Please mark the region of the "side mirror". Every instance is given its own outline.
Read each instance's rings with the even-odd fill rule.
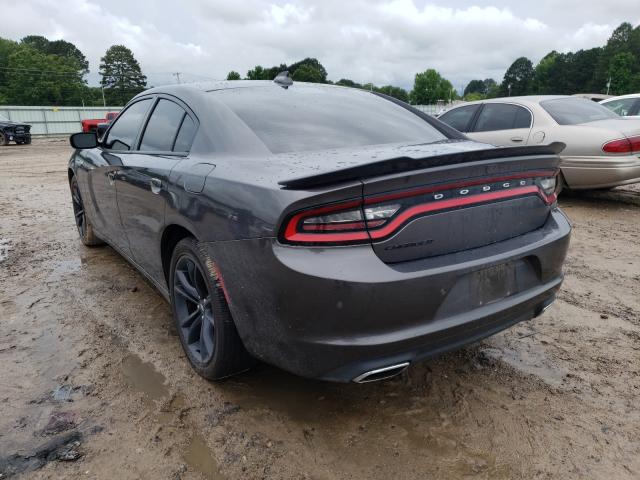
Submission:
[[[98,142],[97,137],[95,133],[75,133],[70,136],[70,143],[73,148],[78,149],[89,149],[98,147]]]
[[[100,123],[99,125],[98,123],[96,130],[96,134],[98,139],[102,139],[103,138],[105,133],[109,127],[111,123]]]

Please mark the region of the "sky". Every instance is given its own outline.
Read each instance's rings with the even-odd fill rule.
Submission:
[[[29,34],[43,35],[50,39],[64,39],[77,45],[90,61],[89,84],[97,84],[100,58],[111,44],[124,44],[132,50],[152,86],[176,82],[175,72],[181,72],[181,81],[199,81],[225,78],[230,69],[244,74],[257,63],[267,67],[311,57],[317,57],[327,70],[329,80],[348,78],[361,83],[390,84],[411,88],[415,73],[434,67],[460,90],[473,78],[493,78],[500,82],[509,65],[518,57],[525,56],[536,62],[552,49],[563,52],[603,45],[616,27],[624,21],[640,25],[639,0],[540,0],[532,1],[504,0],[481,1],[371,0],[280,1],[270,0],[55,0],[20,0],[20,14],[1,24],[0,36],[17,40]]]

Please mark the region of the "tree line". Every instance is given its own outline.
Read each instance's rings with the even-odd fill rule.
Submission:
[[[62,40],[51,41],[42,36],[31,35],[25,37],[18,42],[0,38],[0,104],[21,105],[96,106],[103,105],[117,106],[123,105],[134,96],[147,88],[146,78],[131,50],[122,45],[114,45],[108,48],[99,65],[100,87],[89,86],[84,78],[89,71],[89,64],[84,55],[73,43]]]
[[[105,53],[99,65],[100,87],[89,86],[85,79],[90,67],[83,53],[73,44],[64,40],[51,41],[42,36],[30,35],[17,42],[0,38],[0,104],[31,105],[123,105],[134,96],[147,88],[147,79],[130,49],[122,45],[112,45]],[[461,94],[466,101],[505,96],[540,94],[606,93],[617,95],[640,91],[640,28],[625,22],[616,28],[604,46],[569,53],[550,52],[535,65],[527,57],[520,57],[511,64],[500,83],[491,78],[471,80]],[[229,71],[226,80],[273,80],[279,72],[288,70],[294,81],[333,84],[379,92],[413,104],[433,104],[441,101],[448,102],[459,97],[451,82],[433,68],[415,74],[413,88],[409,90],[393,85],[378,86],[371,83],[359,83],[347,78],[331,81],[324,66],[316,58],[306,58],[288,65],[283,63],[269,67],[258,65],[248,71],[243,78],[237,71]]]
[[[517,58],[507,70],[501,83],[497,84],[493,79],[484,80],[472,80],[464,90],[464,99],[473,100],[502,96],[589,93],[607,93],[613,95],[621,95],[640,91],[640,26],[635,27],[625,22],[616,28],[604,46],[574,52],[560,53],[554,50],[545,56],[535,65],[526,57]]]

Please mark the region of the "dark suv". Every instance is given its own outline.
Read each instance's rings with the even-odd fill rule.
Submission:
[[[0,115],[0,145],[8,145],[12,140],[17,144],[31,144],[31,135],[30,131],[31,125],[23,123],[13,122],[2,115]]]

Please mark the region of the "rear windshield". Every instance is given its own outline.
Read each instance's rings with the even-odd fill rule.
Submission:
[[[590,100],[579,98],[560,98],[540,102],[540,104],[551,116],[559,125],[574,125],[613,118],[620,118],[615,114],[603,106]]]
[[[446,139],[445,135],[416,115],[392,102],[365,91],[350,89],[292,85],[289,89],[264,87],[231,89],[216,91],[216,98],[226,104],[261,140],[272,153],[294,152],[406,142],[417,143],[429,143]]]

